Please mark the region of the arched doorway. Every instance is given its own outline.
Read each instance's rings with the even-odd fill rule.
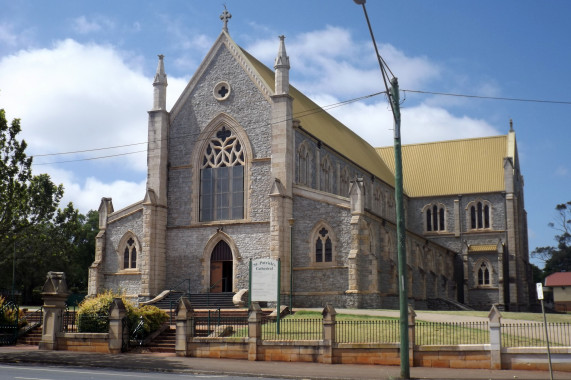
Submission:
[[[233,286],[232,282],[233,276],[233,258],[231,248],[225,241],[222,240],[217,243],[212,252],[210,262],[210,293],[232,292]]]

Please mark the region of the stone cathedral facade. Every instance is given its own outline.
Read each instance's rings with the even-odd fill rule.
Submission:
[[[375,149],[289,84],[290,65],[283,36],[275,43],[278,51],[273,71],[234,43],[225,26],[171,111],[166,109],[167,79],[161,55],[154,81],[154,100],[148,123],[148,169],[146,193],[141,201],[115,212],[111,198],[103,198],[99,210],[100,232],[97,237],[95,260],[89,270],[89,295],[108,289],[120,290],[137,302],[150,300],[165,291],[184,284],[192,293],[235,292],[247,288],[249,259],[272,257],[282,261],[281,295],[296,307],[320,307],[331,302],[335,307],[398,308],[397,256],[394,193],[394,155],[392,147]],[[515,310],[529,307],[531,274],[528,256],[526,216],[515,134],[511,127],[508,135],[403,146],[406,223],[406,249],[409,301],[417,308],[427,308],[440,300],[454,300],[486,311],[493,304]]]

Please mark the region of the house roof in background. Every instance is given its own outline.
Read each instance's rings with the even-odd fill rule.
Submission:
[[[571,286],[571,272],[558,272],[550,275],[546,277],[545,282],[545,286],[550,287],[567,286]]]

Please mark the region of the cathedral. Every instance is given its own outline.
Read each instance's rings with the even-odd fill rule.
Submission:
[[[167,78],[161,54],[153,84],[153,107],[148,113],[147,185],[143,200],[115,212],[111,198],[101,198],[95,260],[89,270],[89,295],[109,289],[122,292],[136,303],[148,301],[183,284],[192,293],[234,293],[249,287],[249,260],[263,258],[279,259],[281,264],[281,298],[295,307],[323,307],[327,302],[338,308],[398,308],[397,253],[395,200],[394,151],[392,147],[374,148],[288,83],[290,66],[283,35],[276,42],[277,57],[272,71],[232,40],[227,27],[228,15],[224,16],[222,31],[171,110],[166,110]],[[507,135],[402,146],[403,164],[408,300],[417,309],[438,308],[463,305],[487,311],[493,305],[513,311],[529,308],[532,284],[523,188],[514,129],[512,124]]]

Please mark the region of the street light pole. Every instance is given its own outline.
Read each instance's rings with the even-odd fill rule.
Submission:
[[[394,75],[390,81],[391,86],[390,91],[387,82],[387,75],[386,71],[388,67],[380,55],[377,46],[365,6],[366,0],[354,0],[355,3],[362,6],[375,50],[392,111],[394,119],[394,142],[395,164],[395,198],[397,230],[398,276],[399,288],[400,326],[400,363],[401,371],[400,376],[404,379],[410,379],[409,350],[408,323],[408,279],[406,257],[406,237],[403,192],[402,159],[400,130],[401,120],[399,98],[399,89],[398,80]]]

